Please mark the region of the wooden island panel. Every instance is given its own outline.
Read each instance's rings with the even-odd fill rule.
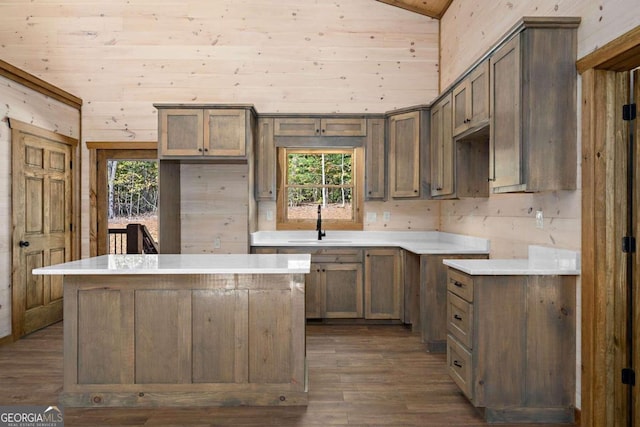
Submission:
[[[117,406],[205,406],[228,405],[306,405],[304,274],[132,275],[65,275],[65,354],[64,389],[60,401],[66,406],[104,407]]]

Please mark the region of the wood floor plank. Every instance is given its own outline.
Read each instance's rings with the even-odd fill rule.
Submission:
[[[320,427],[341,426],[403,426],[447,426],[474,427],[487,425],[446,373],[446,355],[426,353],[418,336],[399,325],[308,325],[307,330],[307,351],[309,386],[309,403],[307,407],[226,407],[204,408],[64,408],[65,426],[181,426],[277,426],[281,427],[294,426]],[[62,322],[32,334],[17,342],[0,346],[0,405],[44,405],[55,404],[62,389]]]

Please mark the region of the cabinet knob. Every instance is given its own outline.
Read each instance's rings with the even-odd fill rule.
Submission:
[[[458,320],[462,320],[462,317],[457,314],[455,314],[454,317],[454,319]]]
[[[205,147],[204,152],[208,152],[209,151],[207,147],[206,149]]]
[[[29,247],[30,246],[30,242],[28,241],[19,241],[19,246],[25,248],[25,247]]]
[[[463,286],[463,284],[457,281],[454,281],[453,284],[457,287],[458,287],[462,288]]]
[[[198,149],[199,152],[203,152],[203,149],[201,148]]]
[[[459,361],[455,360],[454,359],[453,364],[457,367],[462,368],[462,365]]]
[[[442,191],[442,187],[438,187],[437,186],[436,191]]]
[[[327,130],[323,129],[321,131],[322,133],[326,133],[324,132]]]
[[[320,130],[318,129],[317,128],[315,132],[317,133],[315,134],[318,134],[320,133]]]
[[[414,189],[414,191],[413,189],[414,193],[418,193],[418,190]]]

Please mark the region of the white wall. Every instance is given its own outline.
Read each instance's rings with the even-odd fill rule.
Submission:
[[[21,121],[77,139],[80,132],[80,116],[77,110],[0,76],[0,338],[11,334],[11,284],[12,248],[11,179],[11,130],[8,123],[8,118]]]

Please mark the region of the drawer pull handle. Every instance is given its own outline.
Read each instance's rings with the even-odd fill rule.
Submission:
[[[456,281],[454,281],[453,284],[458,287],[462,288],[463,286],[464,285],[460,282]]]
[[[456,367],[461,368],[462,368],[462,364],[456,360],[454,360],[453,363]]]
[[[462,317],[457,314],[455,314],[454,317],[454,319],[459,320],[459,321],[462,320]]]

